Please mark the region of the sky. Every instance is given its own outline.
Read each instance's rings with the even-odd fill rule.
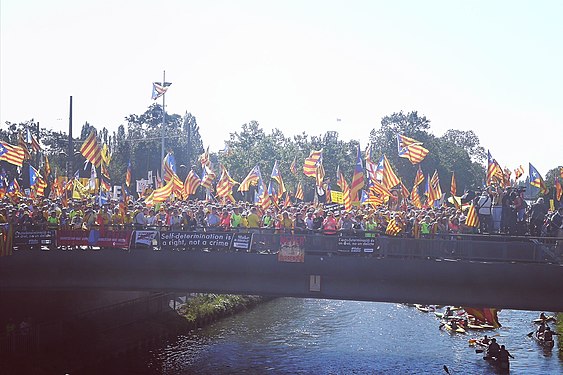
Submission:
[[[334,129],[343,140],[357,139],[364,148],[372,129],[378,129],[382,118],[393,113],[415,111],[431,120],[431,132],[438,137],[448,129],[473,130],[482,144],[503,167],[527,166],[530,161],[543,175],[563,162],[563,21],[563,1],[551,1],[405,1],[267,1],[192,1],[188,0],[132,1],[0,0],[0,124],[36,120],[45,128],[68,131],[69,97],[73,97],[73,131],[76,135],[85,122],[114,132],[128,114],[142,114],[151,104],[152,83],[164,79],[172,83],[165,97],[167,112],[183,115],[186,111],[196,116],[204,145],[215,151],[223,148],[229,134],[241,130],[241,125],[256,120],[266,132],[278,127],[286,136],[300,134],[319,135]]]

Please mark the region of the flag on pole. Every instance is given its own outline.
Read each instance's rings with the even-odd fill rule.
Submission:
[[[425,178],[421,169],[420,164],[419,166],[416,175],[415,174],[414,186],[418,187],[424,180]]]
[[[126,186],[130,188],[132,175],[131,167],[131,163],[129,160],[126,173],[126,180],[125,178]]]
[[[190,195],[194,195],[196,193],[197,189],[201,184],[201,180],[194,171],[192,168],[188,174],[184,183],[184,190],[183,195],[186,200]]]
[[[442,194],[437,170],[436,169],[430,181],[429,192],[429,198],[433,201],[439,200],[441,198]]]
[[[529,171],[530,185],[536,187],[540,188],[540,194],[546,194],[548,191],[545,182],[540,174],[534,166],[530,163],[529,164]]]
[[[360,146],[358,143],[357,151],[356,164],[355,162],[354,170],[350,187],[350,192],[352,201],[358,201],[358,192],[365,186],[364,177],[364,169],[362,160],[361,155]]]
[[[273,167],[271,175],[271,178],[278,183],[279,191],[281,195],[284,192],[286,192],[286,190],[279,168],[277,160],[276,160]]]
[[[472,202],[467,211],[466,219],[465,224],[470,227],[478,227],[479,225],[479,219],[477,214],[477,210]]]
[[[317,172],[316,170],[318,166],[317,164],[320,159],[321,159],[323,150],[322,149],[318,151],[313,150],[310,153],[309,157],[305,159],[303,167],[303,172],[306,176],[311,177],[316,177]]]
[[[290,171],[293,175],[297,175],[296,157],[297,156],[294,156],[294,159],[290,166]]]
[[[99,145],[96,135],[96,132],[93,128],[90,133],[86,139],[81,147],[80,151],[83,156],[96,167],[100,166],[102,158],[101,153],[101,148]]]
[[[0,160],[3,160],[9,163],[17,166],[22,167],[25,156],[25,152],[23,148],[19,146],[13,146],[5,142],[0,141]]]
[[[41,177],[38,171],[31,165],[29,165],[29,171],[30,187],[32,187],[36,184],[37,180]]]
[[[352,207],[352,203],[350,193],[350,188],[338,166],[337,169],[337,184],[340,188],[342,190],[344,207],[346,211],[351,211]]]
[[[450,192],[453,197],[457,196],[456,195],[457,186],[455,178],[455,172],[452,172],[452,177],[451,181]]]
[[[252,169],[241,183],[238,189],[239,192],[245,192],[249,190],[251,185],[253,186],[257,186],[260,180],[261,182],[262,178],[260,170],[260,169],[258,165],[252,168]]]
[[[502,169],[496,160],[491,155],[490,151],[488,151],[488,158],[487,173],[486,180],[487,186],[494,182],[501,184],[504,182],[504,177]]]
[[[206,189],[211,189],[212,187],[212,183],[216,176],[214,172],[209,166],[205,165],[203,167],[203,175],[201,181],[201,186]]]
[[[400,183],[400,179],[397,177],[392,168],[388,160],[384,154],[383,156],[383,169],[382,173],[383,177],[383,184],[389,189],[391,189],[396,186]]]
[[[429,152],[426,148],[422,147],[422,143],[418,141],[408,137],[398,134],[397,133],[398,151],[398,156],[409,159],[413,165],[421,162]]]
[[[221,175],[216,187],[216,192],[217,197],[222,198],[229,197],[232,193],[232,189],[238,182],[233,179],[229,174],[226,168],[222,165],[220,165],[221,171]]]
[[[303,201],[304,199],[304,195],[302,183],[299,181],[296,189],[295,198],[300,200]]]
[[[151,99],[155,100],[159,98],[166,93],[169,87],[172,83],[168,82],[160,83],[162,82],[153,82],[153,87]]]
[[[26,140],[28,144],[31,144],[32,148],[35,152],[37,152],[41,151],[41,147],[39,143],[31,133],[29,128],[27,128],[27,131]]]

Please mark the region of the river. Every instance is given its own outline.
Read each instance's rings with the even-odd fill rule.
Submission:
[[[468,345],[468,339],[479,336],[472,331],[467,334],[451,334],[439,328],[439,322],[432,313],[423,313],[412,307],[398,304],[331,300],[280,298],[262,304],[249,311],[229,317],[209,326],[178,337],[155,349],[103,364],[107,373],[184,375],[189,374],[441,374],[446,374],[444,364],[451,374],[484,374],[495,373],[495,369]],[[515,359],[511,360],[511,374],[563,374],[563,355],[557,342],[554,349],[546,351],[526,335],[534,329],[531,320],[538,317],[538,312],[505,310],[498,313],[503,328],[486,332],[490,335],[498,334],[498,342],[505,345]]]

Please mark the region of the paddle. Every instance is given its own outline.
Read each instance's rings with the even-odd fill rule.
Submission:
[[[532,331],[526,335],[529,337],[533,337],[531,336],[533,335],[535,331]]]
[[[450,374],[448,367],[445,365],[443,367],[444,371],[448,374]]]

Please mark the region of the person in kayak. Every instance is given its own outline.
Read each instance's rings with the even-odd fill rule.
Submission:
[[[498,360],[502,365],[504,363],[508,364],[509,362],[509,358],[513,358],[514,360],[514,357],[506,350],[505,345],[501,345],[497,356]]]
[[[536,335],[538,338],[539,339],[543,339],[543,335],[547,328],[545,321],[542,321],[537,329],[536,334]]]
[[[495,338],[492,338],[487,350],[487,354],[489,357],[493,357],[498,358],[500,350],[500,348]]]
[[[547,326],[543,334],[543,340],[546,342],[551,341],[553,340],[553,336],[555,333],[551,330],[549,326]]]

